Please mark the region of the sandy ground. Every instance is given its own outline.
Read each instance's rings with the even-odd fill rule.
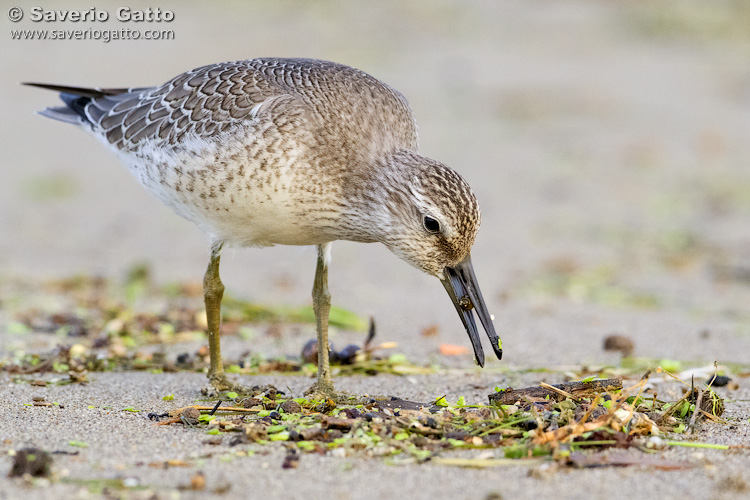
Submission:
[[[160,282],[201,281],[209,250],[201,232],[150,197],[104,148],[78,129],[35,116],[32,112],[56,101],[55,95],[18,86],[19,80],[108,87],[155,85],[187,69],[212,62],[272,55],[329,59],[359,67],[399,88],[409,99],[419,120],[422,152],[455,167],[473,185],[482,206],[483,226],[473,252],[475,267],[505,346],[505,360],[490,362],[490,372],[472,371],[470,356],[458,361],[487,386],[510,382],[499,366],[517,369],[617,361],[601,349],[602,338],[614,332],[632,337],[636,356],[697,362],[747,363],[750,350],[750,234],[747,228],[750,206],[750,12],[743,1],[701,2],[456,2],[256,2],[128,4],[174,10],[176,20],[153,27],[175,30],[175,40],[98,42],[10,40],[10,29],[87,29],[91,24],[30,22],[30,2],[15,1],[28,15],[15,24],[3,16],[0,86],[4,114],[0,171],[0,279],[33,282],[80,273],[121,278],[134,263],[147,262]],[[0,375],[0,451],[31,443],[59,450],[72,438],[93,443],[78,456],[60,456],[60,465],[77,478],[131,476],[167,492],[188,480],[191,470],[159,470],[143,465],[156,460],[211,454],[201,466],[212,485],[228,477],[234,495],[300,498],[359,498],[392,496],[406,484],[412,497],[483,498],[494,490],[507,499],[554,494],[562,498],[640,496],[726,498],[749,495],[748,454],[669,452],[703,465],[689,472],[660,472],[637,468],[570,471],[545,478],[523,466],[477,471],[425,466],[390,467],[373,461],[305,457],[298,470],[280,472],[276,453],[225,462],[219,458],[226,448],[202,444],[203,436],[151,427],[143,416],[87,409],[88,405],[161,409],[163,393],[174,392],[184,404],[197,397],[200,375],[97,374],[89,386],[43,389],[46,398],[64,400],[67,409],[44,413],[22,406],[32,391]],[[377,318],[381,340],[399,341],[399,350],[415,361],[432,360],[440,342],[468,343],[440,283],[403,264],[380,245],[334,244],[330,283],[334,304]],[[270,304],[308,304],[316,254],[312,248],[281,248],[224,252],[222,278],[231,294]],[[469,383],[447,377],[412,382],[384,377],[339,380],[339,387],[357,392],[427,398],[449,391],[482,400],[487,391],[468,392]],[[740,400],[728,406],[737,426],[704,430],[716,441],[748,445],[748,406]],[[50,489],[29,489],[3,478],[0,499],[79,495],[81,487],[57,484]],[[0,354],[24,343],[4,327],[10,319],[0,300]],[[740,388],[728,397],[748,401],[748,379],[739,379]],[[425,339],[418,332],[437,324],[439,336]],[[515,377],[528,384],[547,379],[539,374]],[[273,347],[285,352],[297,350],[296,340]],[[113,18],[118,4],[100,4]],[[280,381],[301,390],[307,381]],[[0,459],[0,473],[8,469],[8,457]],[[122,23],[111,21],[104,27],[119,29]]]

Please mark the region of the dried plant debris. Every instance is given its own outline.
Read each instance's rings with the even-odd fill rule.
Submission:
[[[2,290],[4,304],[17,305],[8,309],[12,320],[6,327],[16,334],[50,334],[52,342],[58,339],[69,344],[44,353],[29,353],[19,348],[6,359],[0,359],[0,369],[18,375],[57,374],[56,383],[86,383],[88,372],[137,370],[155,372],[202,371],[207,368],[209,359],[207,347],[169,357],[150,346],[163,346],[188,341],[205,342],[205,317],[200,285],[184,284],[158,288],[150,282],[148,269],[138,266],[130,272],[123,285],[100,278],[81,277],[34,286],[17,285],[16,291],[6,283]],[[331,324],[352,331],[368,331],[361,345],[348,344],[339,350],[331,346],[331,360],[334,365],[334,374],[433,373],[433,369],[414,365],[398,354],[380,354],[397,345],[392,342],[374,344],[375,324],[346,310],[331,308]],[[279,323],[314,322],[314,315],[305,308],[266,307],[225,297],[222,336],[250,335],[247,325],[260,322],[272,334],[279,334]],[[301,355],[269,358],[253,352],[245,352],[237,359],[227,359],[227,372],[248,375],[275,372],[296,373],[309,376],[316,372],[317,342],[312,340],[305,345]],[[33,384],[46,385],[48,380],[30,379]],[[22,295],[23,300],[13,298],[15,293]]]
[[[195,406],[173,410],[159,425],[180,425],[193,431],[201,430],[211,435],[230,434],[232,446],[285,446],[287,451],[282,468],[295,468],[306,453],[382,458],[390,463],[421,462],[435,459],[435,463],[464,467],[489,467],[506,465],[520,459],[541,459],[578,467],[644,465],[665,469],[688,468],[692,464],[655,458],[619,457],[597,453],[605,448],[653,451],[681,445],[726,449],[730,446],[682,442],[675,439],[698,422],[710,420],[719,423],[724,400],[710,388],[690,390],[677,402],[665,402],[648,388],[650,372],[637,381],[625,381],[621,379],[593,380],[498,391],[490,396],[490,405],[467,405],[462,397],[453,405],[442,396],[430,402],[422,403],[395,398],[345,402],[289,397],[269,386],[260,389],[254,397],[235,399],[231,404]],[[468,450],[485,450],[476,458],[450,455]]]
[[[586,395],[597,392],[612,391],[616,391],[622,389],[622,379],[593,380],[554,385],[550,385],[546,384],[519,390],[509,389],[500,390],[495,393],[488,396],[491,402],[498,404],[512,405],[520,401],[526,401],[531,398],[540,399],[548,399],[553,398],[557,401],[568,398],[575,399],[577,394]]]

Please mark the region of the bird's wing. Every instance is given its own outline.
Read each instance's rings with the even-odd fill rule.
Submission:
[[[364,72],[339,64],[316,60],[264,58],[210,65],[188,71],[159,86],[146,88],[122,89],[90,89],[34,84],[38,86],[60,91],[66,107],[48,108],[42,114],[68,122],[89,125],[93,132],[120,150],[136,150],[144,140],[165,149],[178,146],[188,137],[219,139],[227,132],[262,116],[273,120],[277,118],[283,122],[289,117],[304,114],[307,120],[323,122],[333,131],[330,135],[337,144],[342,142],[359,143],[364,150],[379,142],[394,142],[394,148],[416,149],[416,126],[407,102],[401,94]],[[354,130],[367,130],[370,134],[366,140],[353,134]]]
[[[254,118],[264,105],[268,105],[284,93],[283,89],[258,77],[256,69],[246,62],[216,64],[195,69],[182,74],[160,86],[116,95],[91,99],[86,108],[86,114],[110,143],[121,149],[131,149],[144,139],[169,145],[177,144],[187,135],[210,139]]]
[[[66,107],[47,108],[41,114],[68,122],[90,125],[94,133],[102,136],[116,148],[127,150],[136,148],[139,142],[146,140],[159,144],[176,145],[187,135],[210,139],[256,117],[260,111],[271,106],[286,94],[284,88],[265,77],[249,60],[207,66],[188,71],[157,87],[125,89],[93,89],[41,84],[30,85],[59,91]]]

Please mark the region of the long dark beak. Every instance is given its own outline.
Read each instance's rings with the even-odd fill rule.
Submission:
[[[491,317],[488,311],[476,278],[469,254],[465,259],[453,267],[446,267],[444,271],[445,279],[441,280],[453,303],[465,327],[471,341],[477,363],[483,367],[485,362],[484,354],[475,320],[471,310],[476,312],[489,338],[497,359],[502,359],[502,343],[494,328]]]

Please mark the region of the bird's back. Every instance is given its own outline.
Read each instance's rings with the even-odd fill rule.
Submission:
[[[368,74],[344,65],[317,60],[268,58],[208,65],[184,73],[157,87],[127,89],[87,89],[41,85],[59,91],[67,107],[49,108],[42,113],[49,117],[80,124],[114,149],[144,186],[182,216],[198,224],[211,238],[241,245],[308,244],[360,237],[341,231],[340,217],[347,184],[351,177],[374,174],[371,169],[383,158],[399,150],[417,151],[416,124],[406,99],[397,91]]]
[[[313,132],[318,142],[332,142],[338,151],[356,154],[374,154],[393,149],[417,149],[416,125],[407,101],[400,93],[373,77],[359,70],[333,62],[305,59],[260,58],[251,60],[214,64],[188,71],[159,86],[129,89],[80,89],[60,87],[67,108],[49,108],[46,112],[49,117],[88,124],[94,133],[118,150],[125,152],[136,152],[145,144],[165,149],[179,148],[184,141],[196,138],[209,140],[260,119],[273,121],[291,136],[301,131],[292,129],[284,130],[284,117],[295,117],[293,125],[306,127],[308,132]]]

